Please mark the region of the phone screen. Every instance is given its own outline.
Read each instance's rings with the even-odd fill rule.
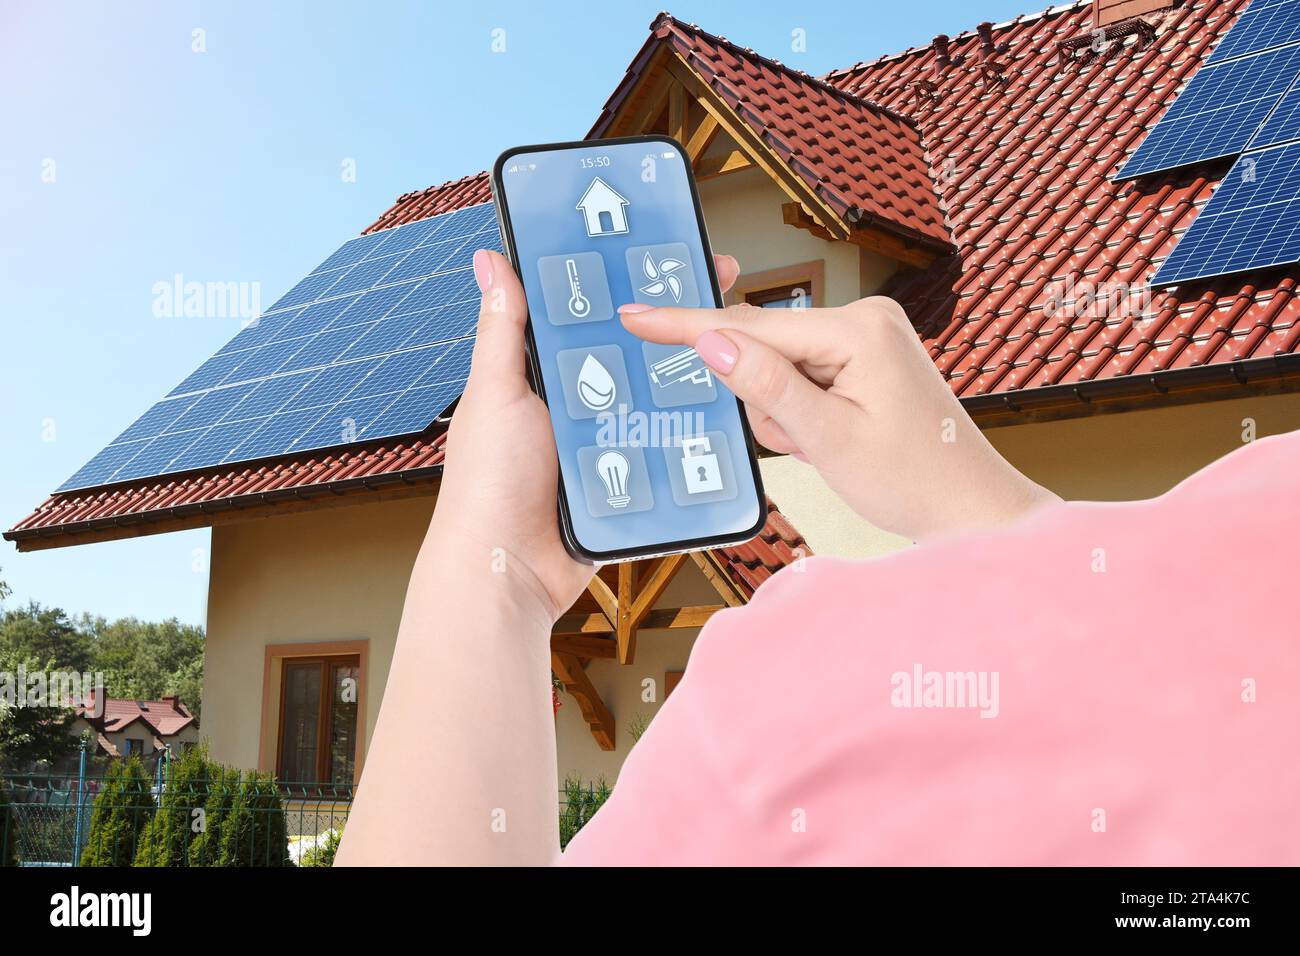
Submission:
[[[609,558],[747,538],[756,533],[765,517],[750,436],[739,403],[689,346],[643,342],[623,328],[616,310],[625,303],[713,307],[721,304],[686,159],[672,140],[652,139],[509,151],[498,163],[498,181],[506,243],[522,276],[529,308],[536,363],[558,446],[563,502],[573,541],[589,558]]]

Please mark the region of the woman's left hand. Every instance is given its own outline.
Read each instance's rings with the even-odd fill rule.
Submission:
[[[431,532],[456,543],[445,559],[482,563],[482,569],[507,576],[507,583],[528,588],[552,623],[573,604],[591,579],[595,567],[571,558],[561,541],[557,510],[558,460],[548,408],[529,386],[526,371],[525,334],[527,307],[522,284],[507,260],[498,253],[480,249],[474,256],[475,277],[483,294],[470,378],[450,425],[443,478]],[[714,261],[723,291],[731,287],[740,271],[735,259],[720,255]]]

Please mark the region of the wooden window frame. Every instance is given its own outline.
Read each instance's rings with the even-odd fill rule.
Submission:
[[[359,782],[363,766],[367,737],[366,707],[369,670],[369,640],[364,640],[288,644],[270,644],[265,646],[263,690],[258,766],[260,772],[278,775],[281,750],[284,662],[297,659],[352,657],[358,658],[357,721],[353,785]]]
[[[286,656],[281,659],[281,682],[277,721],[276,776],[280,778],[284,754],[285,712],[287,701],[287,680],[290,665],[299,666],[314,664],[318,666],[321,677],[319,693],[320,703],[317,719],[315,774],[310,781],[286,781],[290,783],[307,782],[322,784],[331,784],[336,782],[327,779],[331,749],[330,734],[337,700],[330,674],[335,666],[349,666],[357,668],[360,683],[360,655],[338,655]],[[357,727],[353,732],[358,735],[362,728]]]
[[[742,275],[724,298],[728,304],[747,302],[758,305],[765,299],[769,301],[779,297],[778,293],[787,293],[796,288],[806,288],[811,295],[813,307],[825,307],[824,259]]]

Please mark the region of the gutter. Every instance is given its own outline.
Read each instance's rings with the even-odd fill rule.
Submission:
[[[1243,397],[1264,392],[1300,392],[1300,352],[1237,361],[1169,370],[1145,375],[1134,375],[960,398],[961,404],[980,427],[998,427]],[[14,542],[57,538],[203,516],[243,511],[288,501],[311,501],[400,486],[432,484],[442,476],[442,463],[418,468],[186,504],[131,514],[3,533],[3,539]]]
[[[375,491],[397,485],[412,486],[436,481],[442,474],[442,464],[437,464],[419,468],[377,475],[363,476],[335,481],[224,498],[211,501],[190,503],[136,513],[21,530],[4,532],[3,539],[17,543],[33,539],[52,538],[151,524],[171,519],[180,520],[196,516],[241,511],[291,500],[307,501],[328,497],[343,497],[359,491]]]
[[[1077,417],[1108,411],[1126,411],[1141,405],[1177,404],[1177,394],[1218,389],[1226,394],[1205,396],[1205,400],[1240,398],[1242,389],[1262,390],[1270,383],[1300,377],[1300,352],[1251,359],[1176,369],[1147,374],[1132,375],[961,398],[961,404],[978,423],[994,417],[1009,419],[1004,424],[1053,418]],[[1298,383],[1283,390],[1300,390]]]

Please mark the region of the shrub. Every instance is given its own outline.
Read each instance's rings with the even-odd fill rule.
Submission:
[[[241,783],[233,801],[228,815],[221,825],[220,853],[217,865],[224,867],[266,866],[271,867],[292,866],[288,851],[284,815],[279,790],[272,776],[251,772]]]
[[[600,778],[596,784],[583,784],[579,778],[571,776],[565,779],[559,822],[561,848],[566,847],[571,839],[592,817],[608,798],[612,791],[604,779]]]
[[[304,867],[332,867],[341,838],[341,829],[334,829],[327,832],[318,838],[317,844],[303,854],[300,861],[299,866]]]
[[[167,768],[167,781],[158,801],[158,808],[143,831],[134,864],[141,867],[187,865],[190,849],[207,827],[206,808],[211,780],[222,769],[209,762],[205,748],[194,747]]]
[[[154,810],[154,799],[150,789],[151,780],[138,757],[133,756],[125,760],[116,762],[110,770],[103,788],[94,801],[89,835],[80,862],[82,866],[129,866],[135,858],[141,833]]]
[[[12,808],[4,780],[0,777],[0,867],[13,867],[18,865],[17,850],[18,837],[17,830],[17,814]]]
[[[203,808],[205,825],[202,831],[189,846],[188,865],[192,867],[218,867],[221,853],[223,827],[231,812],[240,788],[240,775],[238,771],[213,763],[210,770],[216,775],[210,782],[206,803]]]

